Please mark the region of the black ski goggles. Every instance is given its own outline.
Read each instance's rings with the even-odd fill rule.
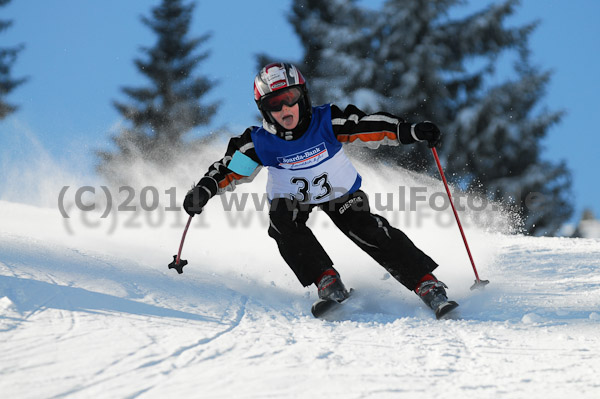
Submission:
[[[272,93],[266,96],[261,99],[261,106],[264,111],[271,112],[276,112],[281,111],[284,104],[291,107],[299,102],[303,94],[301,89],[297,87],[290,87],[290,88]]]

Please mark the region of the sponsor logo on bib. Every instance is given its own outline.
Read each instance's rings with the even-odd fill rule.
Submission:
[[[285,169],[299,169],[314,166],[330,156],[329,155],[324,142],[317,145],[297,153],[292,154],[280,157],[276,157],[279,163],[279,166]]]

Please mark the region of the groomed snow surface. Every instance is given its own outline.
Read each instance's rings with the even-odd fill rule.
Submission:
[[[4,398],[364,398],[600,398],[600,241],[587,239],[537,238],[506,234],[514,220],[503,210],[461,213],[480,276],[492,282],[482,291],[470,291],[474,276],[450,210],[434,210],[429,203],[413,211],[377,211],[410,236],[414,242],[440,264],[435,274],[449,286],[449,296],[461,304],[454,318],[438,321],[424,305],[333,227],[322,212],[314,211],[310,223],[348,285],[357,292],[333,321],[313,319],[309,309],[316,296],[315,287],[303,288],[280,258],[275,244],[267,235],[266,210],[224,211],[220,198],[215,198],[192,224],[182,254],[189,262],[181,276],[166,267],[177,250],[186,217],[182,212],[115,212],[101,219],[102,209],[86,213],[68,205],[70,218],[65,220],[55,207],[41,207],[0,200],[0,396]],[[408,201],[410,187],[426,187],[428,197],[443,190],[438,182],[403,172],[383,176],[362,166],[360,170],[373,203],[375,193],[393,194],[397,209],[402,186]],[[241,186],[236,193],[262,193],[266,178],[264,170],[255,182]],[[177,187],[180,204],[189,180]],[[83,196],[88,203],[103,194],[98,186],[96,195]],[[170,186],[152,181],[162,195]],[[169,196],[161,197],[161,207],[169,206]]]

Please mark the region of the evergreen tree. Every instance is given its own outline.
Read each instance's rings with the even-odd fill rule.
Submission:
[[[493,199],[515,198],[522,211],[525,229],[532,234],[554,234],[571,214],[569,173],[564,163],[553,163],[542,159],[540,142],[549,128],[560,120],[561,112],[542,111],[534,114],[534,109],[543,95],[550,77],[548,73],[532,67],[528,59],[528,39],[536,24],[506,28],[506,20],[515,10],[519,0],[507,0],[461,18],[452,18],[451,8],[464,3],[460,0],[387,0],[379,12],[358,7],[353,0],[336,0],[336,7],[309,0],[296,0],[290,19],[305,48],[304,63],[312,95],[314,89],[319,102],[354,103],[368,112],[386,110],[411,121],[432,120],[441,127],[444,134],[442,146],[438,150],[451,181],[467,191],[479,193]],[[392,165],[396,164],[437,175],[437,169],[427,146],[402,146],[398,148],[389,147],[363,153]],[[499,58],[507,54],[517,55],[513,79],[494,85],[490,83],[496,76],[495,66]]]
[[[17,106],[7,103],[6,98],[15,88],[26,81],[26,78],[17,79],[11,78],[11,70],[19,52],[23,49],[23,45],[6,48],[0,48],[0,120],[6,117],[17,109]],[[0,20],[0,33],[12,25],[12,21],[8,20]],[[0,7],[7,5],[11,0],[0,0]]]
[[[152,18],[142,17],[142,22],[156,34],[157,40],[152,48],[142,48],[145,58],[136,58],[135,63],[139,71],[149,79],[151,86],[139,88],[124,88],[123,92],[133,101],[129,105],[115,101],[114,104],[119,112],[131,125],[123,128],[119,136],[113,137],[119,153],[101,152],[97,153],[102,161],[98,168],[99,172],[110,179],[114,177],[114,171],[119,169],[124,163],[130,163],[139,158],[160,166],[166,166],[171,158],[185,149],[184,135],[197,126],[208,124],[216,112],[217,104],[201,104],[200,100],[215,85],[209,79],[192,75],[193,70],[208,57],[208,51],[197,55],[193,52],[210,38],[210,33],[197,38],[188,38],[194,4],[184,5],[181,0],[162,0],[161,4],[152,10]]]
[[[310,78],[309,85],[311,100],[314,104],[334,102],[338,103],[347,101],[345,89],[347,85],[348,70],[359,66],[370,53],[368,29],[370,16],[368,12],[357,7],[356,0],[331,0],[326,2],[317,0],[295,0],[289,18],[305,50],[302,61],[288,61],[298,65],[304,75]],[[257,58],[259,68],[270,62],[281,60],[261,53]]]

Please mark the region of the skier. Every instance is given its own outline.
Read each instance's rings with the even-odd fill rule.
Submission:
[[[446,286],[431,273],[438,265],[423,252],[401,231],[391,226],[385,218],[371,213],[367,196],[360,188],[361,178],[342,148],[342,144],[362,145],[375,149],[381,144],[393,146],[425,141],[432,147],[440,141],[440,132],[437,126],[429,121],[412,124],[383,111],[368,115],[353,105],[348,105],[343,111],[332,103],[312,108],[304,76],[295,66],[287,63],[272,63],[262,68],[254,79],[254,99],[263,118],[262,127],[251,126],[240,136],[231,138],[224,157],[210,166],[208,171],[186,195],[183,206],[188,215],[200,214],[211,197],[234,189],[237,184],[251,181],[264,166],[268,169],[267,193],[270,205],[268,234],[276,241],[281,255],[304,287],[316,284],[319,298],[343,302],[349,294],[330,258],[306,224],[312,209],[319,206],[345,235],[381,265],[397,280],[408,289],[415,292],[439,317],[458,304],[448,301],[445,290]]]

